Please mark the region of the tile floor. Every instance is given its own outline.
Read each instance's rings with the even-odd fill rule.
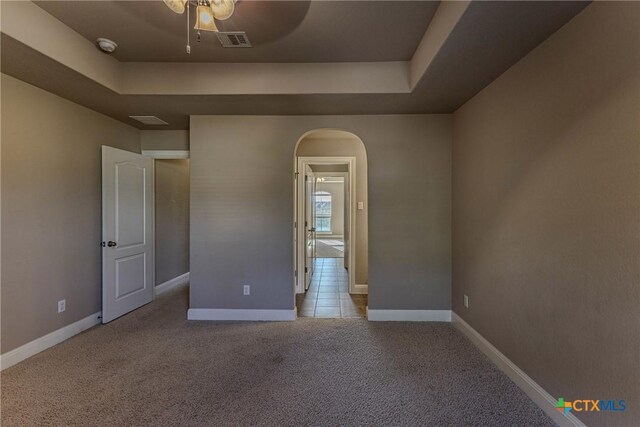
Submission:
[[[314,263],[314,272],[311,284],[306,294],[296,294],[296,300],[299,317],[347,318],[361,318],[366,316],[367,295],[352,295],[348,293],[348,275],[347,270],[343,268],[344,258],[315,258]]]

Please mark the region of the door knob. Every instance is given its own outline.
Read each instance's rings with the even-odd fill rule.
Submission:
[[[107,244],[108,247],[115,247],[117,245],[116,242],[112,241],[109,241]]]
[[[310,228],[309,231],[313,232],[317,231],[316,230],[315,226],[314,228]]]

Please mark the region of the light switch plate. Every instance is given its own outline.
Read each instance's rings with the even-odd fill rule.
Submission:
[[[357,209],[359,210],[363,210],[364,208],[364,203],[362,202],[358,202],[357,205]]]

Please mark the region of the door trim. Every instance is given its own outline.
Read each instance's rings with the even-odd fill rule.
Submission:
[[[142,150],[141,154],[145,156],[151,157],[155,159],[190,159],[190,150]]]
[[[296,162],[295,181],[295,199],[293,232],[294,238],[294,285],[295,293],[304,293],[304,271],[301,271],[300,265],[304,268],[301,262],[304,258],[306,249],[304,243],[305,239],[304,232],[304,227],[299,226],[304,223],[304,179],[299,179],[306,169],[306,165],[346,164],[348,167],[347,175],[349,179],[349,232],[349,261],[348,265],[349,287],[349,293],[363,293],[361,289],[356,290],[355,275],[356,245],[357,234],[356,225],[357,201],[355,176],[356,178],[356,158],[352,156],[328,157],[320,157],[298,156]],[[296,277],[295,270],[297,270],[297,275]]]

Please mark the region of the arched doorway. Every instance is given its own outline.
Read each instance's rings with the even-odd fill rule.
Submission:
[[[332,129],[318,129],[304,134],[297,143],[294,155],[295,185],[294,224],[294,252],[296,305],[300,317],[365,317],[368,288],[368,265],[367,162],[365,145],[359,137],[347,131]]]

